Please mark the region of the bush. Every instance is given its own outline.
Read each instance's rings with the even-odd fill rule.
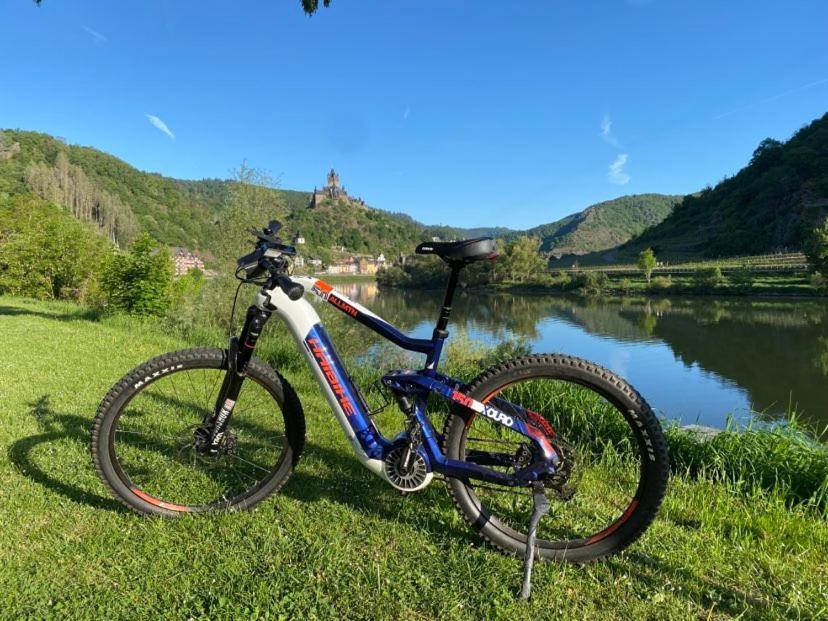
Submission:
[[[649,286],[650,290],[655,291],[664,291],[670,289],[672,286],[672,279],[670,275],[665,276],[657,276],[652,279]]]
[[[157,316],[163,315],[172,302],[173,265],[168,249],[160,247],[146,232],[136,240],[129,252],[119,252],[113,255],[104,267],[101,279],[101,286],[108,308],[138,315]]]
[[[755,280],[755,274],[749,267],[747,264],[743,264],[731,274],[729,278],[730,282],[737,287],[746,288],[750,288],[753,284]]]
[[[0,292],[43,299],[69,299],[90,302],[97,287],[98,270],[108,251],[108,242],[94,231],[90,225],[78,221],[61,208],[29,195],[22,195],[11,199],[0,200]]]
[[[551,282],[550,284],[561,289],[565,289],[569,288],[572,283],[572,279],[569,274],[569,273],[563,270],[559,270],[554,274],[552,276]]]
[[[826,218],[821,225],[813,229],[808,237],[804,246],[804,251],[808,260],[810,269],[828,278],[828,218]]]
[[[578,274],[573,281],[579,290],[588,295],[601,295],[605,290],[609,283],[609,277],[605,272],[595,271],[589,271]]]
[[[703,288],[715,288],[724,281],[720,266],[711,266],[697,269],[693,277],[693,280],[696,287]]]
[[[623,278],[619,281],[618,286],[620,290],[624,295],[628,295],[630,293],[632,286],[632,281],[628,278]]]
[[[817,292],[824,293],[828,292],[828,278],[819,273],[813,273],[810,278],[810,284]]]

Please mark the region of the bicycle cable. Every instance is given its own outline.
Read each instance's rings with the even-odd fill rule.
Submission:
[[[237,286],[234,296],[232,305],[231,310],[228,327],[228,336],[233,337],[233,323],[237,301],[237,300],[241,286],[245,284],[245,281],[241,280]]]

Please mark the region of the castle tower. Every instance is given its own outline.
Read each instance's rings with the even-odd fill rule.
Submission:
[[[338,173],[332,168],[327,177],[327,184],[329,188],[340,188],[340,179]]]

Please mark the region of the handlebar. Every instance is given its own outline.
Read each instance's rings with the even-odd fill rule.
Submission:
[[[275,233],[281,225],[275,222],[271,222],[263,235],[251,229],[258,239],[255,250],[237,260],[237,277],[246,282],[258,282],[268,288],[273,288],[278,285],[290,300],[296,301],[304,295],[304,289],[302,285],[291,280],[287,273],[290,262],[288,257],[294,255],[296,251],[293,247],[283,245]],[[257,279],[266,273],[270,276],[266,282],[257,281]],[[245,272],[243,279],[239,275],[241,271]],[[277,251],[268,255],[269,250]]]
[[[289,299],[295,301],[301,298],[304,294],[304,286],[291,280],[288,276],[282,275],[277,277],[277,282],[282,290],[287,295]]]

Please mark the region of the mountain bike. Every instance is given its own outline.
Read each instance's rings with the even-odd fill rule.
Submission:
[[[166,516],[254,507],[285,484],[297,464],[305,442],[305,421],[301,401],[283,375],[253,355],[263,328],[274,314],[281,319],[302,353],[360,462],[392,487],[406,494],[423,490],[437,475],[445,479],[451,499],[467,524],[500,551],[526,559],[525,595],[534,558],[585,563],[616,553],[635,541],[653,520],[666,490],[669,469],[666,443],[658,420],[643,398],[617,374],[585,360],[564,354],[533,354],[497,364],[466,383],[437,371],[461,269],[473,262],[497,258],[492,238],[419,244],[415,253],[436,255],[448,265],[448,284],[431,339],[412,338],[319,278],[290,276],[295,249],[278,238],[280,224],[274,221],[262,230],[249,229],[255,237],[255,250],[239,259],[236,278],[259,287],[238,337],[231,337],[227,349],[188,349],[159,355],[129,372],[104,397],[94,422],[91,449],[96,468],[107,487],[124,505],[141,514]],[[379,432],[362,392],[349,375],[313,305],[303,295],[309,292],[400,348],[424,356],[423,368],[388,371],[380,380],[405,417],[405,429],[391,439]],[[432,423],[428,408],[445,404],[442,428]]]

